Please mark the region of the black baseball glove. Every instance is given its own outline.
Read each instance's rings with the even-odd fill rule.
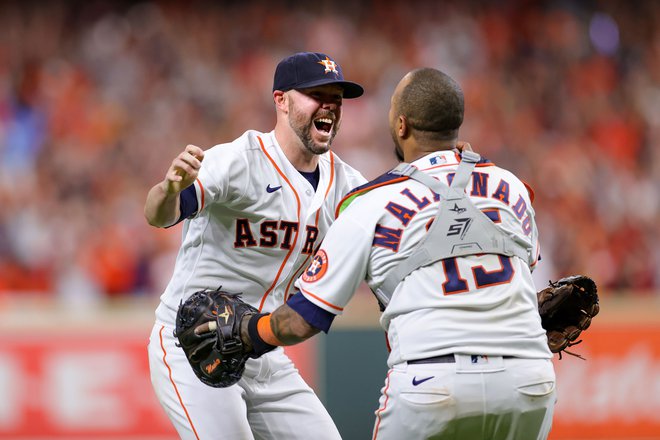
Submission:
[[[546,332],[548,340],[548,346],[553,353],[559,353],[561,359],[562,352],[583,358],[579,355],[565,349],[581,342],[576,340],[584,330],[589,327],[593,318],[599,311],[599,302],[596,283],[588,276],[576,275],[563,278],[555,282],[550,282],[550,286],[537,293],[539,311],[542,321],[542,325]]]
[[[179,305],[174,335],[177,339],[196,375],[204,383],[213,387],[228,387],[239,381],[242,376],[249,353],[242,342],[240,332],[242,318],[246,315],[259,314],[258,310],[240,299],[240,295],[223,291],[219,289],[213,291],[205,290],[196,292]]]

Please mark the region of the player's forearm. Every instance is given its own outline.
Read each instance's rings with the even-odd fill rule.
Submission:
[[[241,338],[245,346],[246,351],[252,351],[256,353],[257,357],[266,352],[271,350],[274,346],[282,346],[293,345],[303,341],[320,332],[320,330],[310,325],[294,310],[285,303],[277,309],[272,314],[262,315],[255,315],[249,318],[244,319],[241,324]]]
[[[180,215],[179,200],[179,193],[169,193],[165,188],[165,183],[162,182],[152,187],[148,194],[144,209],[144,214],[149,224],[158,227],[166,227],[174,224]]]
[[[320,330],[308,324],[301,315],[285,303],[277,309],[271,314],[270,323],[271,330],[277,339],[285,345],[292,345],[303,341],[317,334]]]

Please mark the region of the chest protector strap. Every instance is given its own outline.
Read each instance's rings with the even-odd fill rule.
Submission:
[[[427,186],[440,197],[440,202],[438,211],[428,232],[413,250],[412,254],[391,270],[380,287],[374,292],[382,307],[386,307],[399,283],[412,272],[419,268],[447,258],[486,253],[519,257],[529,265],[533,264],[532,246],[514,234],[509,234],[494,223],[472,203],[464,190],[480,157],[477,153],[464,152],[450,187],[407,163],[400,164],[391,173],[409,177]]]

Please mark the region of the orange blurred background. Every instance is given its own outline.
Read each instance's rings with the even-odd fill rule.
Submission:
[[[575,0],[357,1],[163,1],[0,1],[0,362],[0,438],[124,438],[145,439],[174,438],[148,383],[146,340],[158,298],[170,277],[181,234],[180,225],[163,231],[148,226],[141,213],[148,188],[161,179],[174,156],[189,142],[206,148],[235,138],[248,129],[270,131],[275,122],[271,91],[273,71],[278,60],[296,51],[327,51],[341,64],[347,78],[365,85],[365,96],[344,103],[344,123],[332,149],[371,179],[396,164],[387,123],[390,95],[401,76],[413,67],[432,66],[452,75],[465,90],[466,112],[461,138],[470,142],[476,151],[526,180],[533,188],[543,259],[533,275],[538,288],[563,275],[585,273],[598,282],[603,312],[579,349],[589,361],[569,358],[557,363],[561,395],[551,439],[660,439],[659,292],[660,288],[660,1]],[[293,351],[306,377],[322,390],[326,365],[322,344],[311,343]],[[376,328],[372,307],[351,321],[350,326]],[[373,302],[363,288],[350,308]]]

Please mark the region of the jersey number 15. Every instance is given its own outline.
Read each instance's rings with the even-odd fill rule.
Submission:
[[[501,268],[490,271],[487,271],[483,265],[472,265],[471,272],[475,282],[477,289],[489,287],[510,282],[513,276],[514,272],[510,257],[502,255],[497,255]],[[467,279],[461,277],[456,259],[458,257],[453,257],[442,260],[443,269],[446,275],[446,280],[442,285],[443,291],[445,295],[455,294],[469,291]]]

